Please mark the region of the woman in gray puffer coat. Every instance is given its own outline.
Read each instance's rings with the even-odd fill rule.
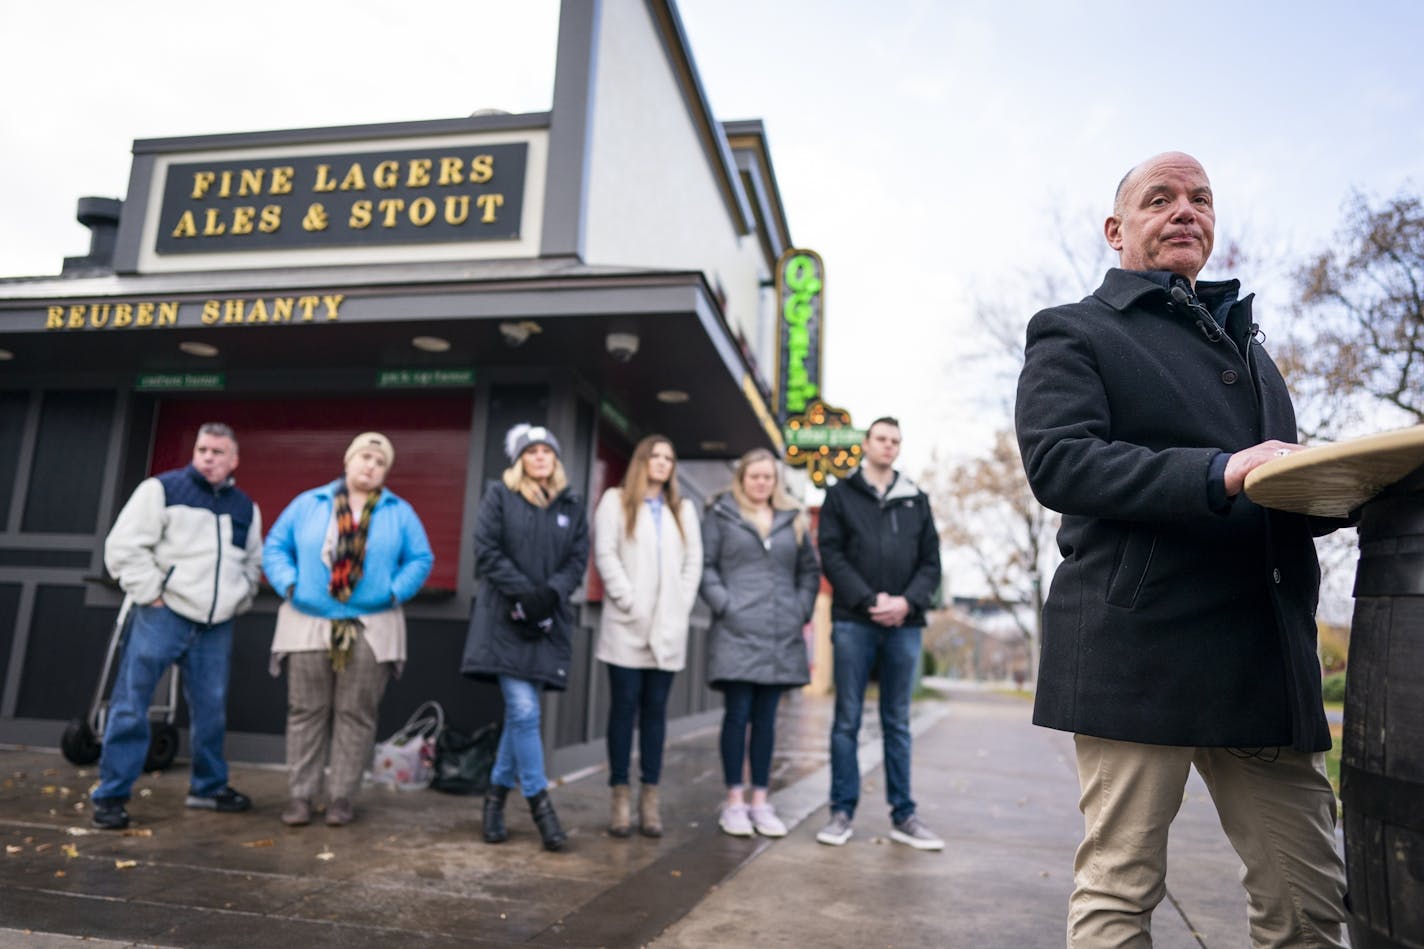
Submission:
[[[738,460],[731,488],[713,499],[702,521],[704,568],[700,591],[715,617],[708,635],[708,682],[724,693],[721,753],[728,792],[718,825],[733,836],[785,836],[786,830],[767,798],[777,707],[783,690],[809,682],[809,667],[803,629],[813,612],[820,575],[805,515],[781,487],[777,459],[766,449],[755,449]],[[749,802],[743,790],[743,772],[749,757],[752,787]]]

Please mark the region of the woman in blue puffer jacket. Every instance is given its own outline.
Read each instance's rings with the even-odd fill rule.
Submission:
[[[399,675],[406,657],[406,628],[401,605],[419,591],[434,563],[424,527],[410,504],[383,487],[395,454],[386,436],[372,432],[357,436],[346,452],[344,477],[301,494],[288,505],[265,538],[262,567],[271,586],[283,596],[271,650],[274,676],[285,658],[288,664],[288,706],[286,745],[290,799],[280,819],[290,827],[310,823],[313,801],[321,789],[324,764],[331,750],[326,824],[339,827],[354,819],[353,798],[372,754],[379,701],[392,674]]]

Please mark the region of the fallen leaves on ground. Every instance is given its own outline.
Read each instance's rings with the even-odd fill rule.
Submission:
[[[241,845],[248,848],[261,848],[274,846],[275,842],[272,838],[267,838],[244,842]]]
[[[114,863],[116,869],[120,870],[133,868],[137,866],[138,862],[136,859],[116,859]]]
[[[153,837],[153,830],[150,828],[126,828],[121,831],[121,835],[127,837]]]

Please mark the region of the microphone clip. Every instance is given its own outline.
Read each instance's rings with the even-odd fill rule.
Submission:
[[[1195,299],[1192,293],[1180,283],[1174,282],[1170,288],[1169,294],[1174,308],[1193,318],[1197,327],[1209,342],[1217,343],[1224,337],[1222,330],[1205,306]]]

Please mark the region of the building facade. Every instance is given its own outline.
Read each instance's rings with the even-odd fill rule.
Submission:
[[[620,477],[634,441],[653,431],[675,440],[688,495],[703,498],[728,480],[727,460],[754,446],[782,447],[768,403],[776,320],[772,270],[790,239],[763,127],[756,121],[721,123],[711,113],[672,0],[564,0],[551,110],[532,114],[489,113],[447,120],[136,141],[127,197],[80,199],[79,217],[92,231],[90,255],[66,260],[60,276],[0,279],[0,741],[55,745],[67,721],[87,711],[121,595],[103,571],[102,542],[119,509],[142,477],[187,463],[197,425],[213,419],[234,425],[242,444],[238,483],[259,502],[268,525],[296,493],[337,476],[342,450],[356,431],[383,430],[397,446],[390,487],[414,503],[438,558],[426,587],[408,607],[410,661],[383,701],[380,733],[391,731],[420,700],[439,698],[453,722],[470,728],[499,715],[498,689],[465,681],[457,672],[472,600],[480,594],[471,544],[481,489],[506,466],[501,436],[515,421],[544,422],[560,437],[571,482],[590,504]],[[237,620],[229,721],[229,754],[250,760],[281,760],[286,685],[266,672],[277,597],[266,590],[253,611]],[[554,772],[596,760],[606,712],[605,679],[591,658],[600,586],[592,576],[582,597],[570,690],[549,698],[545,716]],[[686,725],[716,704],[703,685],[700,619],[671,706]]]

